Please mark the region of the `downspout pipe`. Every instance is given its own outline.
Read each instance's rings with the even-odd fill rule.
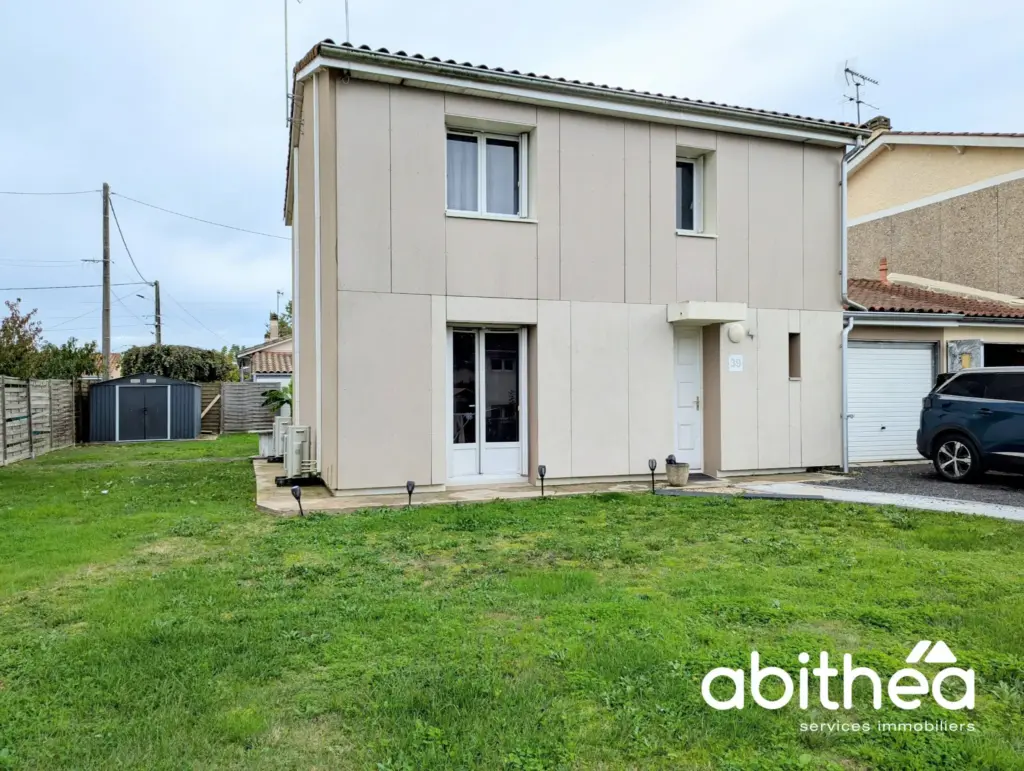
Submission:
[[[848,219],[847,215],[848,195],[848,163],[852,156],[861,149],[862,141],[858,136],[856,147],[843,155],[841,166],[841,211],[840,216],[841,238],[841,268],[840,272],[842,308],[861,311],[868,311],[865,307],[848,299]],[[841,336],[841,403],[842,471],[846,474],[849,470],[849,448],[848,379],[848,336],[856,324],[855,318],[847,317]]]
[[[851,316],[846,319],[841,335],[842,383],[841,391],[842,395],[842,471],[847,474],[849,470],[849,420],[851,416],[848,413],[848,381],[847,377],[848,371],[848,338],[857,320]]]

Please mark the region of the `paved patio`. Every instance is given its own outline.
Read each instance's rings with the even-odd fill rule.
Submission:
[[[540,486],[514,483],[467,487],[454,487],[442,492],[414,493],[413,506],[452,503],[481,502],[498,499],[517,499],[541,497]],[[405,494],[394,495],[334,496],[325,487],[311,486],[302,488],[303,507],[306,513],[317,512],[341,513],[370,508],[400,508],[409,504]],[[256,458],[253,462],[256,481],[257,508],[265,512],[278,515],[298,515],[298,507],[290,492],[290,488],[276,486],[275,477],[284,473],[281,463],[272,464]],[[641,493],[650,490],[650,482],[620,482],[564,485],[546,484],[545,495],[552,497],[610,492],[624,492]],[[729,495],[742,495],[745,491],[737,485],[764,477],[745,477],[727,480],[696,481],[687,486],[687,490]],[[790,474],[776,478],[786,482],[819,481],[827,477],[819,474]],[[664,479],[656,483],[658,488],[665,487]]]

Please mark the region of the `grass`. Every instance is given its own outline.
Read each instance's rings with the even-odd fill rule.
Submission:
[[[246,461],[207,463],[206,458],[244,456],[255,452],[254,438],[231,437],[212,442],[77,449],[0,469],[0,768],[491,769],[883,769],[1024,767],[1024,526],[996,520],[822,503],[659,498],[622,494],[279,519],[254,512],[252,470]],[[975,733],[807,733],[800,723],[906,720],[908,713],[871,709],[861,690],[854,713],[796,709],[715,712],[700,699],[700,681],[713,666],[748,667],[752,647],[769,662],[796,671],[799,651],[853,652],[856,662],[892,674],[919,639],[944,640],[977,675],[977,708],[969,714],[944,712],[929,700],[914,719],[973,721]]]

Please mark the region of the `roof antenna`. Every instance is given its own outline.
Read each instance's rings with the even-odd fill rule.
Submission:
[[[349,1],[345,0],[344,4],[345,18],[345,43],[351,43],[350,31],[349,16]]]
[[[867,84],[879,85],[878,81],[864,74],[852,69],[847,61],[844,67],[844,74],[847,86],[853,86],[855,91],[854,97],[844,93],[844,100],[856,104],[857,125],[861,125],[861,105],[863,104],[873,109],[878,110],[879,108],[861,99],[860,89]]]

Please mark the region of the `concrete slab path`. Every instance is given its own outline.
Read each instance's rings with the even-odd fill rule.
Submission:
[[[744,489],[759,492],[769,492],[798,495],[818,495],[827,500],[869,504],[878,506],[891,505],[914,509],[980,515],[1024,522],[1024,507],[915,495],[888,493],[842,488],[829,485],[819,485],[787,482],[775,483],[765,482],[763,483],[743,483],[738,486]]]

